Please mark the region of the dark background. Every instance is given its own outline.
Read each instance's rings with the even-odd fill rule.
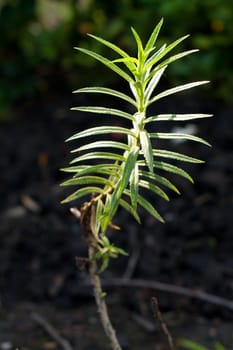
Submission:
[[[63,143],[66,138],[94,122],[89,116],[68,110],[75,105],[89,103],[86,97],[73,95],[72,90],[85,86],[98,84],[123,89],[118,79],[99,64],[74,50],[74,46],[85,47],[107,55],[107,51],[85,35],[91,33],[104,37],[130,52],[136,52],[129,26],[134,26],[144,40],[159,20],[164,16],[164,23],[158,43],[170,42],[188,33],[192,34],[179,49],[199,48],[201,52],[171,65],[162,81],[161,89],[196,80],[211,80],[210,85],[160,102],[154,110],[164,113],[170,112],[213,113],[215,118],[196,122],[198,135],[205,138],[213,145],[213,149],[187,143],[173,145],[174,149],[206,160],[205,165],[193,165],[188,167],[196,182],[193,186],[175,176],[173,180],[181,190],[182,197],[172,196],[168,204],[155,198],[156,206],[167,220],[164,226],[142,212],[142,226],[138,225],[121,210],[115,221],[123,229],[119,232],[110,232],[111,240],[130,252],[130,257],[113,261],[110,268],[103,276],[107,279],[126,276],[133,278],[156,281],[207,292],[232,301],[233,288],[232,239],[232,207],[233,200],[232,181],[233,159],[232,114],[233,6],[231,0],[194,0],[186,2],[181,0],[95,1],[1,0],[0,5],[0,143],[1,147],[0,166],[0,221],[0,347],[8,341],[10,348],[54,349],[58,346],[31,317],[31,312],[38,312],[48,320],[78,349],[104,349],[106,342],[102,334],[90,289],[87,285],[87,273],[76,268],[75,257],[86,257],[86,247],[78,224],[69,212],[69,207],[59,203],[69,191],[58,186],[67,176],[58,170],[69,163],[71,145]],[[212,350],[218,341],[230,350],[232,346],[232,309],[193,298],[141,288],[108,287],[108,300],[124,349],[166,349],[166,341],[152,317],[150,298],[156,294],[159,298],[161,309],[175,339],[183,336],[205,344]],[[103,104],[113,105],[117,102],[106,100]],[[135,264],[130,272],[129,262]]]

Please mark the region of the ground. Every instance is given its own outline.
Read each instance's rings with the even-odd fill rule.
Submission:
[[[188,95],[173,99],[168,103],[160,103],[154,112],[165,113],[169,111],[214,113],[216,117],[197,122],[198,135],[205,138],[212,144],[213,148],[188,143],[172,144],[173,149],[207,160],[205,164],[186,166],[195,179],[194,186],[176,177],[171,178],[181,190],[182,196],[171,194],[171,201],[167,203],[155,198],[156,206],[166,219],[166,224],[160,224],[141,211],[143,225],[139,226],[121,210],[114,221],[121,226],[121,231],[111,231],[110,238],[129,252],[129,257],[124,257],[112,262],[109,270],[103,274],[112,317],[124,349],[138,349],[158,350],[167,349],[166,336],[161,332],[159,322],[152,317],[151,298],[157,295],[162,313],[176,342],[182,337],[187,337],[208,346],[212,350],[215,342],[220,342],[229,350],[233,348],[233,316],[232,311],[233,279],[232,249],[233,165],[232,106],[223,106],[219,103],[205,100]],[[1,187],[0,218],[0,306],[0,349],[59,349],[59,342],[46,329],[45,323],[38,322],[37,315],[55,328],[57,334],[69,341],[75,350],[108,349],[107,342],[100,327],[85,267],[80,265],[81,257],[86,257],[86,245],[78,223],[69,211],[69,205],[61,205],[60,201],[71,190],[59,187],[59,182],[68,177],[58,169],[67,165],[70,158],[69,151],[73,145],[63,143],[65,139],[87,125],[87,115],[68,110],[80,102],[62,96],[50,96],[48,100],[35,101],[23,103],[15,108],[13,122],[1,125],[0,132],[1,145],[0,172]],[[220,297],[220,303],[201,300],[197,297],[190,297],[170,291],[150,289],[146,287],[114,286],[113,279],[122,277],[135,280],[162,282],[175,287],[186,287],[192,292],[203,292]],[[95,122],[95,117],[90,117],[92,126]]]

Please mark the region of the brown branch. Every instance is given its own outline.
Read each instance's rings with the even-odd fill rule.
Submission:
[[[164,320],[160,310],[159,307],[158,299],[156,297],[152,297],[151,300],[151,302],[153,313],[154,318],[158,320],[161,326],[161,328],[167,339],[169,347],[170,350],[175,350],[174,346],[173,339],[170,333],[166,323]]]
[[[34,312],[31,314],[31,318],[45,330],[51,338],[55,340],[64,350],[73,350],[73,349],[68,341],[60,336],[57,331],[47,320],[37,313]]]
[[[154,290],[166,292],[168,293],[180,295],[200,300],[220,306],[233,310],[233,301],[204,292],[204,291],[192,289],[187,288],[160,282],[141,279],[128,279],[128,280],[121,278],[115,278],[102,281],[102,284],[107,287],[116,286],[126,287],[139,288],[146,288]]]

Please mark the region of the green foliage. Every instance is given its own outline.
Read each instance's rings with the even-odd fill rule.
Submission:
[[[179,347],[180,349],[187,350],[211,350],[206,347],[200,344],[189,339],[184,339],[186,338],[179,340],[179,346],[180,344],[181,348]],[[226,348],[221,344],[217,342],[213,345],[213,350],[226,350]]]
[[[111,244],[109,240],[106,236],[107,235],[100,235],[99,239],[98,240],[97,252],[94,256],[93,254],[93,259],[98,260],[102,261],[101,262],[100,272],[102,272],[108,267],[109,259],[112,258],[116,258],[120,255],[129,255],[124,250],[118,247],[117,247],[113,244]]]
[[[106,231],[120,206],[132,214],[139,223],[140,221],[138,206],[143,207],[148,213],[161,222],[165,221],[145,195],[146,190],[166,200],[170,199],[166,191],[171,190],[179,194],[179,189],[167,178],[168,173],[176,174],[193,182],[192,177],[183,169],[172,163],[177,161],[193,163],[202,163],[202,160],[183,154],[167,150],[155,148],[153,141],[162,139],[173,140],[184,140],[197,142],[209,145],[206,141],[198,137],[189,134],[151,132],[148,126],[163,121],[184,121],[211,116],[206,114],[164,114],[152,115],[147,108],[155,102],[170,95],[205,84],[208,81],[201,81],[178,86],[156,94],[157,85],[164,72],[170,64],[198,50],[189,50],[167,57],[169,53],[188,36],[185,36],[168,45],[164,43],[158,50],[155,45],[163,21],[161,20],[151,34],[144,46],[136,31],[132,27],[132,31],[137,47],[137,56],[131,56],[113,43],[91,34],[90,37],[113,51],[118,57],[111,59],[90,50],[79,47],[75,48],[80,52],[92,57],[114,72],[129,85],[129,95],[109,88],[96,86],[78,89],[75,93],[96,94],[113,96],[118,99],[119,108],[115,109],[102,106],[80,106],[72,109],[97,115],[101,114],[104,120],[122,118],[128,127],[106,125],[93,127],[79,132],[70,137],[67,141],[86,140],[82,145],[71,152],[79,154],[71,162],[71,166],[62,170],[73,174],[73,177],[61,185],[73,185],[81,187],[62,201],[66,203],[92,194],[90,202],[96,209],[96,224],[92,229],[98,242],[97,252],[93,258],[102,261],[101,272],[108,266],[109,259],[125,252],[111,244],[106,236]],[[113,132],[121,136],[121,142],[112,140]],[[130,112],[123,110],[126,101],[128,103]],[[94,136],[94,141],[88,139]]]

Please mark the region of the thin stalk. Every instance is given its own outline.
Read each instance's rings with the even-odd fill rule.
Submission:
[[[101,323],[105,333],[110,343],[112,350],[122,350],[122,349],[116,336],[116,333],[109,316],[108,309],[107,305],[105,301],[105,294],[102,288],[102,285],[98,268],[96,261],[93,257],[98,251],[97,246],[98,238],[92,228],[94,227],[93,223],[96,219],[96,213],[94,204],[91,200],[90,202],[85,202],[80,211],[76,208],[71,208],[70,210],[73,215],[79,220],[81,225],[84,232],[84,235],[88,245],[89,267],[89,274],[95,300],[99,314]]]
[[[104,293],[102,287],[101,281],[96,262],[97,261],[93,259],[93,256],[96,252],[96,248],[90,245],[88,250],[89,254],[89,259],[90,263],[89,268],[90,279],[94,294],[95,300],[98,310],[102,326],[106,335],[108,338],[110,342],[112,350],[122,350],[122,349],[117,339],[115,330],[113,327],[109,316],[107,304],[106,305]]]

